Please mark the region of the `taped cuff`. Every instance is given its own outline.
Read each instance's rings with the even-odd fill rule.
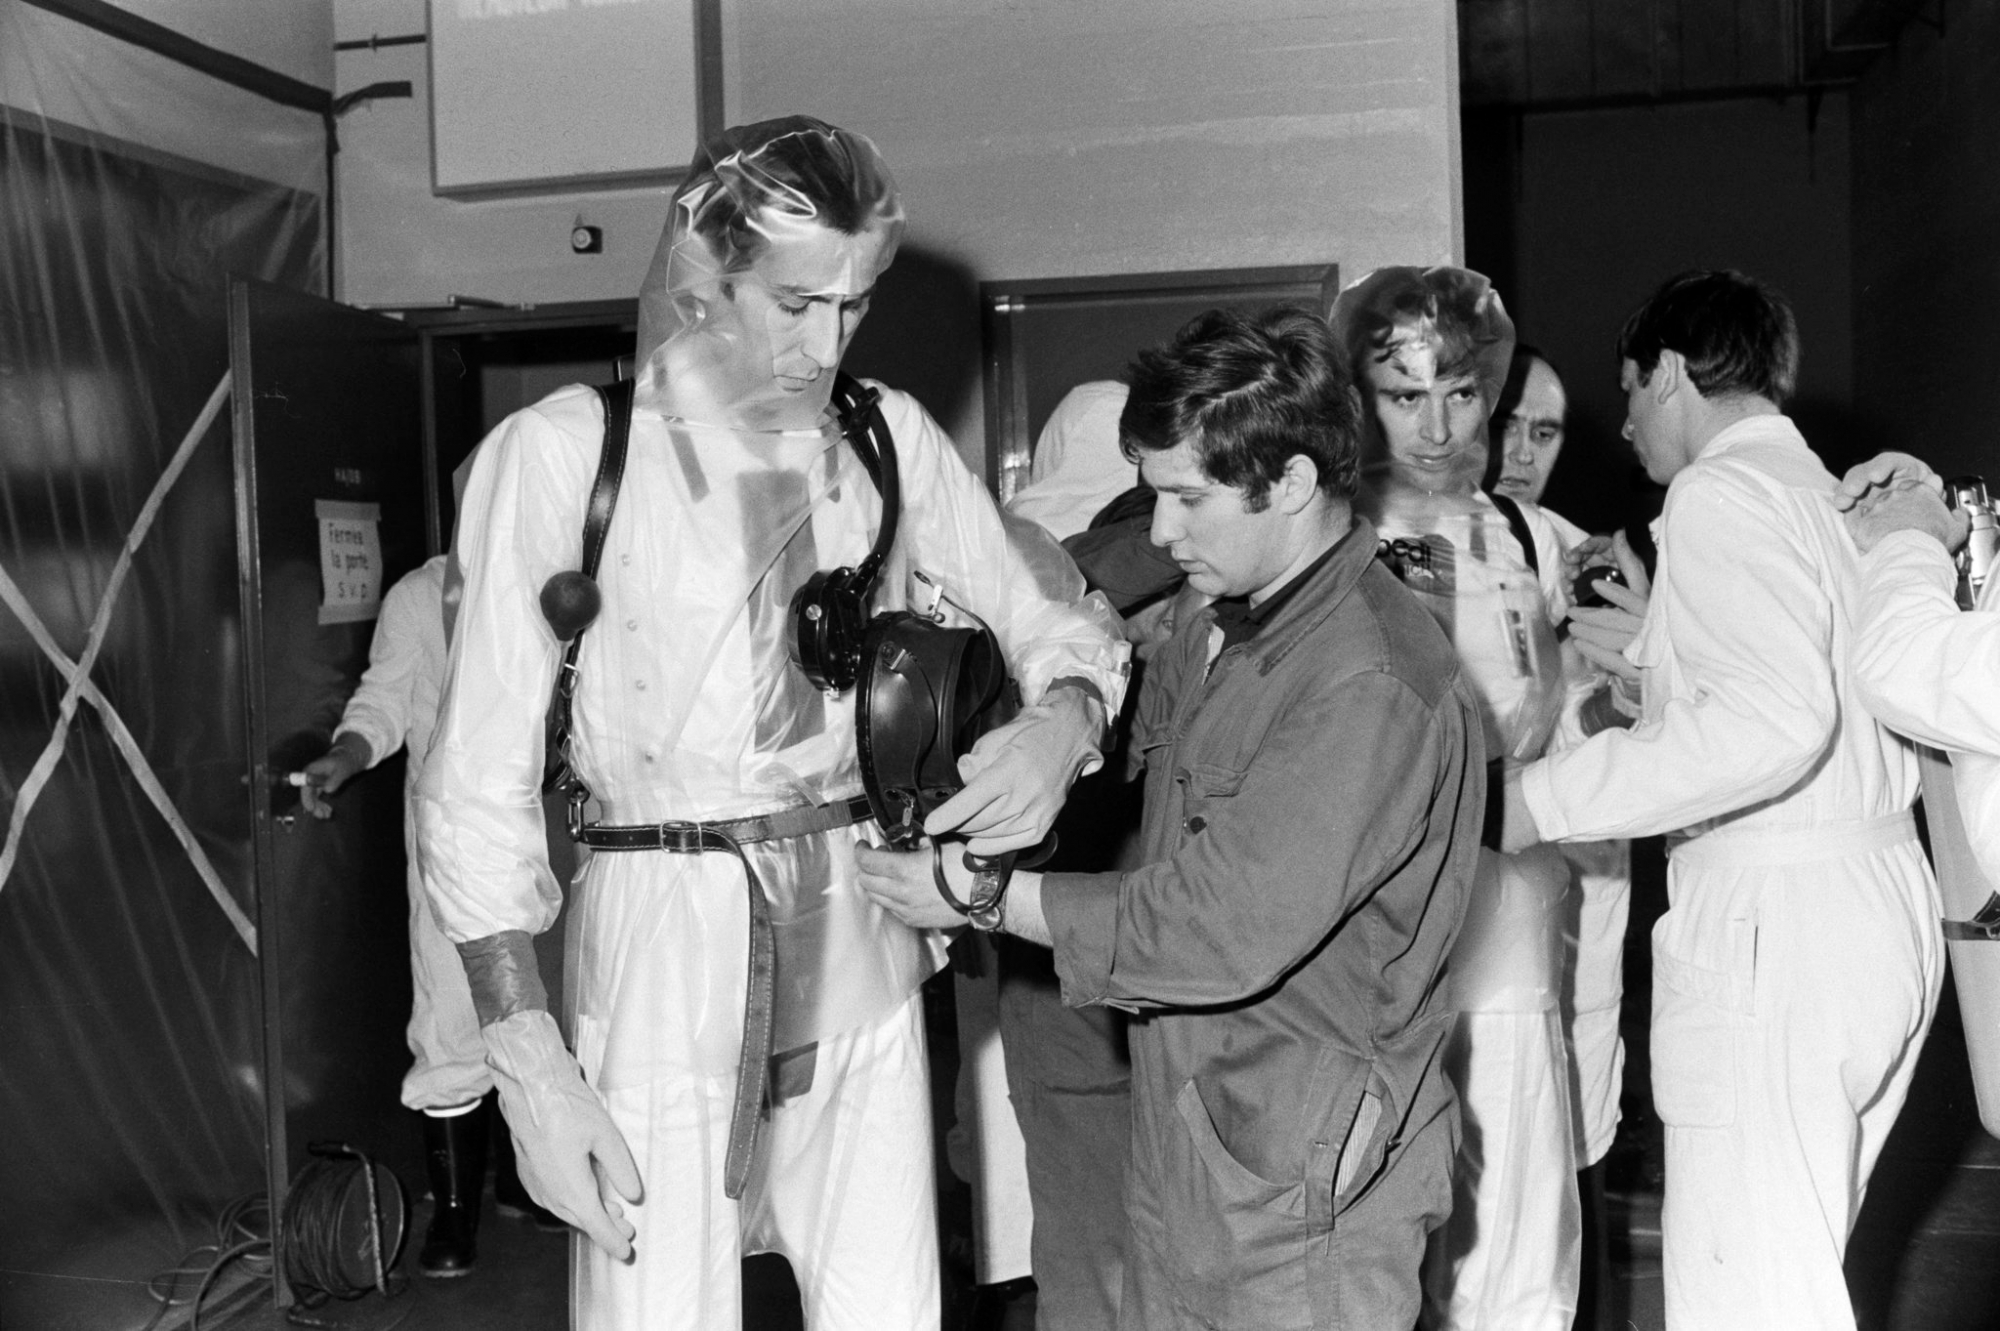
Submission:
[[[514,1014],[527,1011],[548,1012],[548,998],[539,973],[532,935],[525,931],[510,930],[457,945],[481,1028],[485,1028]]]

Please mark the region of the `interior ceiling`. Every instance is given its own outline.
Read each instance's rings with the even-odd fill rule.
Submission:
[[[1808,91],[1850,84],[1908,23],[1922,23],[1944,34],[1947,0],[1458,0],[1461,41],[1461,95],[1465,107],[1555,108],[1569,106],[1641,104]]]

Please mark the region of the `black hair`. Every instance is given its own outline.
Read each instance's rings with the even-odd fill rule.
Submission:
[[[773,184],[797,194],[818,222],[846,236],[860,233],[894,197],[894,183],[875,164],[873,152],[863,151],[848,132],[811,117],[795,115],[725,129],[700,146],[681,192],[701,182],[718,181],[721,187],[697,211],[694,228],[723,261],[723,272],[739,272],[749,268],[769,242],[753,223],[757,214],[779,206]],[[729,175],[735,161],[754,158],[755,178],[746,189]]]
[[[1210,480],[1246,491],[1246,509],[1261,512],[1269,503],[1269,491],[1294,456],[1303,455],[1317,466],[1319,489],[1333,498],[1349,499],[1357,492],[1361,426],[1360,404],[1331,331],[1320,316],[1301,307],[1281,306],[1255,315],[1220,308],[1197,315],[1164,346],[1141,352],[1126,372],[1131,390],[1119,421],[1121,448],[1128,460],[1190,442]]]
[[[1728,395],[1756,395],[1782,406],[1796,389],[1800,347],[1795,315],[1787,299],[1766,284],[1735,270],[1689,270],[1669,278],[1628,318],[1617,340],[1617,358],[1634,362],[1642,379],[1650,378],[1663,351],[1672,350],[1686,359],[1689,380],[1705,399]]]
[[[1547,354],[1532,344],[1516,343],[1512,353],[1507,376],[1490,418],[1495,429],[1504,431],[1508,421],[1518,407],[1534,363],[1539,362],[1545,365],[1561,380],[1562,374]]]

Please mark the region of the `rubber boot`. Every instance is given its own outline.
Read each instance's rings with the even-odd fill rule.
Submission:
[[[520,1179],[511,1133],[505,1119],[495,1105],[492,1126],[495,1172],[494,1192],[497,1212],[511,1218],[528,1217],[539,1231],[552,1233],[565,1231],[569,1228],[563,1220],[534,1200]]]
[[[471,1271],[476,1259],[476,1238],[486,1165],[488,1118],[484,1104],[471,1112],[446,1118],[423,1115],[427,1170],[434,1203],[433,1217],[417,1262],[425,1276],[443,1278],[463,1276]]]

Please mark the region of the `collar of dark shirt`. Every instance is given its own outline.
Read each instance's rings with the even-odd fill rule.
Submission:
[[[1343,543],[1337,540],[1309,565],[1261,603],[1253,607],[1246,596],[1219,599],[1214,605],[1215,623],[1223,632],[1221,650],[1254,637],[1299,590],[1324,568]]]

